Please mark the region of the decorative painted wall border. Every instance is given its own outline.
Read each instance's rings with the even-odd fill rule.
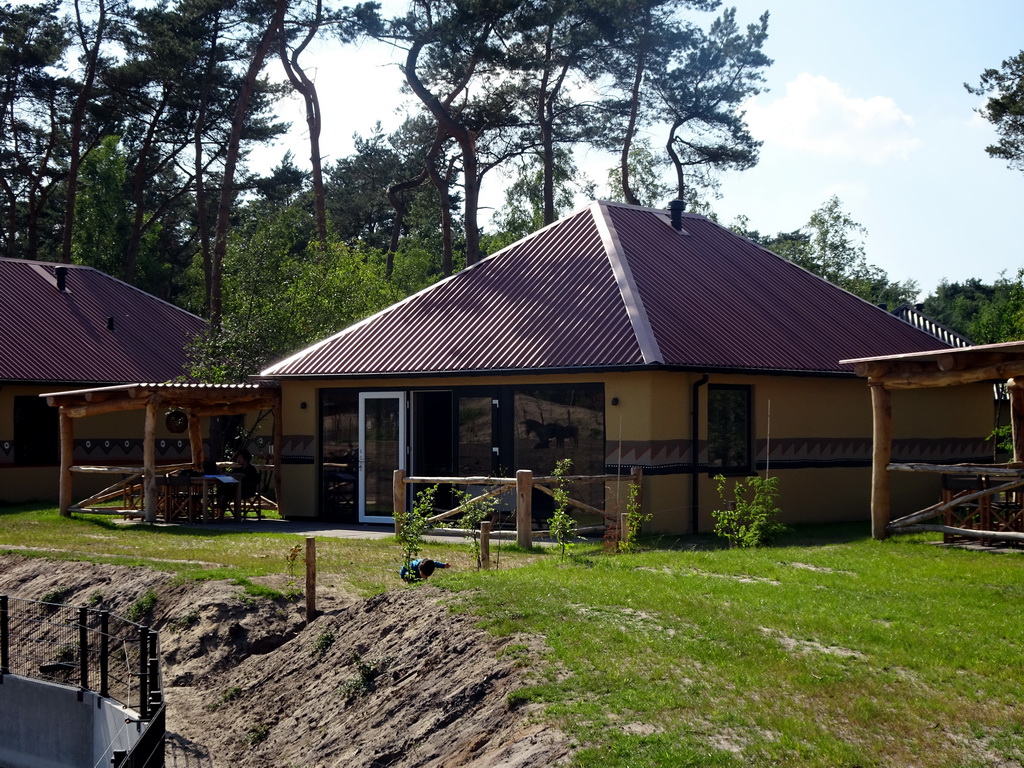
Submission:
[[[755,441],[755,467],[760,471],[766,467],[797,468],[862,467],[871,465],[872,443],[870,438],[830,438],[811,437]],[[648,474],[672,474],[692,472],[692,444],[690,440],[628,441],[606,443],[606,471],[614,473],[620,468],[642,467]],[[985,462],[993,460],[992,442],[983,438],[909,438],[896,440],[893,444],[893,461],[928,463],[957,462]],[[714,471],[707,465],[707,444],[701,440],[698,444],[697,465],[699,472]]]

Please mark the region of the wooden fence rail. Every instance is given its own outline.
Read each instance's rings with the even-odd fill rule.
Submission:
[[[884,527],[887,533],[893,534],[929,531],[943,533],[948,542],[954,537],[972,538],[991,542],[1003,540],[1024,542],[1024,510],[1024,502],[1018,490],[1024,486],[1024,469],[1019,465],[984,465],[970,464],[936,465],[913,463],[891,463],[885,468],[890,471],[915,472],[963,476],[977,478],[980,489],[972,490],[946,491],[942,500],[923,509],[891,521]],[[1001,521],[992,511],[999,508],[1009,510]],[[935,518],[940,518],[941,523],[926,523]],[[972,526],[957,525],[958,520]]]
[[[551,486],[559,483],[596,482],[625,482],[642,486],[642,469],[634,468],[629,475],[583,475],[559,477],[555,476],[534,476],[532,470],[517,470],[515,477],[432,477],[408,476],[404,470],[395,470],[393,482],[393,491],[396,533],[400,531],[400,520],[408,505],[408,485],[449,485],[485,486],[490,489],[453,508],[428,518],[428,522],[435,523],[458,515],[471,505],[513,491],[516,499],[515,514],[517,543],[524,548],[532,546],[534,535],[548,535],[547,531],[532,531],[532,494],[534,487],[553,498],[554,492]],[[605,522],[603,526],[590,526],[576,529],[577,534],[606,530],[608,525],[618,525],[620,540],[625,541],[628,534],[624,514],[600,509],[577,499],[568,498],[569,505],[587,513],[601,517]]]

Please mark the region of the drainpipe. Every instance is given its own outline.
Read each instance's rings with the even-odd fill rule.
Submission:
[[[691,416],[691,533],[698,533],[699,511],[699,488],[698,483],[699,461],[699,389],[709,381],[708,373],[704,375],[692,385]]]

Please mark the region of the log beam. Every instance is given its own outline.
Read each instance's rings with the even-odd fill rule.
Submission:
[[[922,371],[896,367],[883,375],[870,377],[868,382],[877,381],[890,390],[942,387],[1002,380],[1024,375],[1024,360],[1011,360],[988,365],[978,366],[957,370],[946,371],[940,370]]]

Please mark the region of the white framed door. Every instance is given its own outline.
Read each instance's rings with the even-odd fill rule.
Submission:
[[[407,439],[405,392],[364,392],[359,394],[359,521],[370,523],[393,523],[393,474],[396,469],[406,469]]]

